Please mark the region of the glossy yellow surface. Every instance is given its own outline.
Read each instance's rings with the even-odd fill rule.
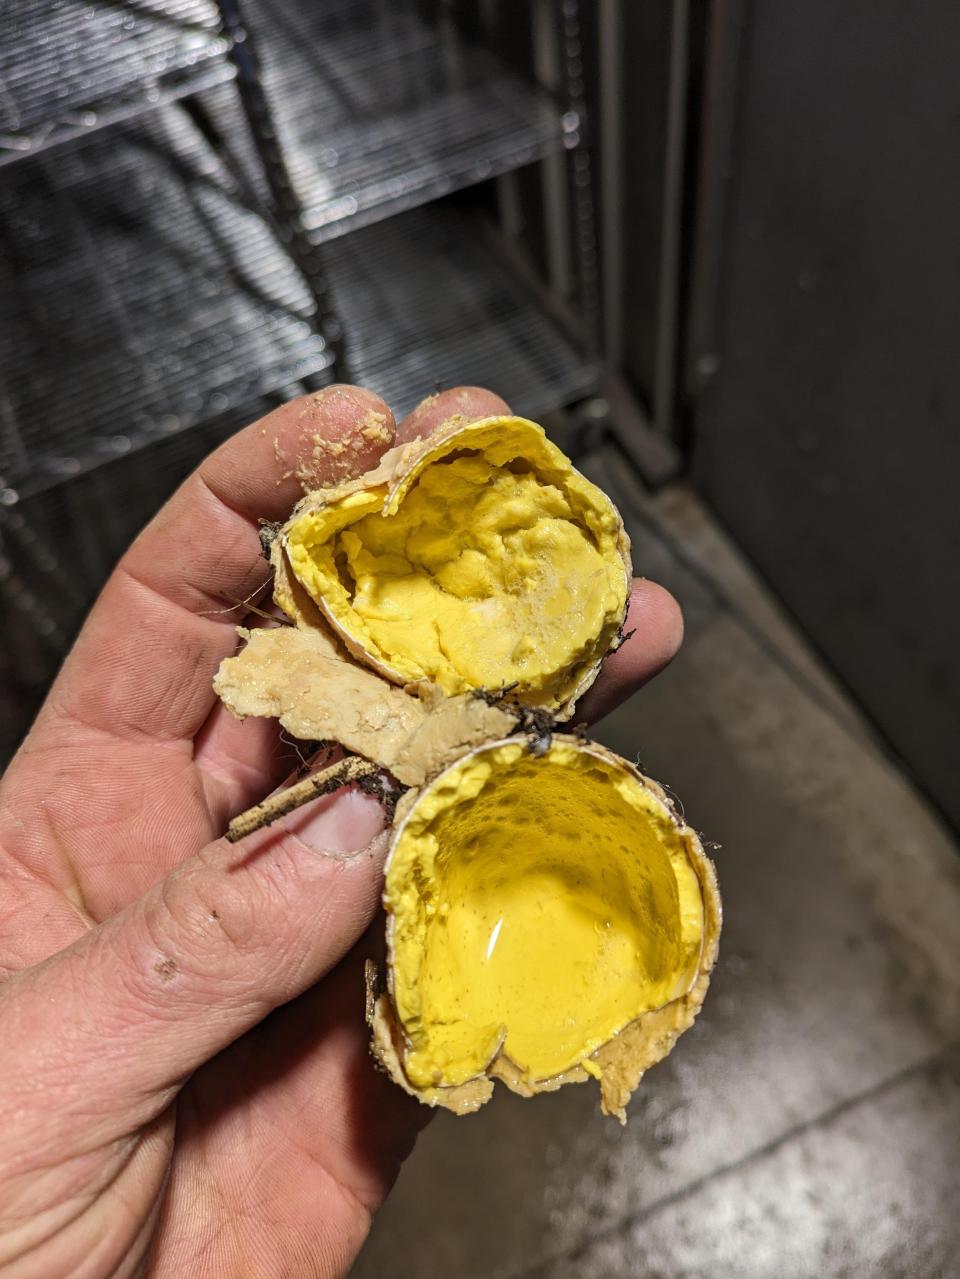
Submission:
[[[619,518],[606,496],[576,473],[564,455],[546,440],[540,427],[520,419],[498,419],[495,424],[470,428],[424,459],[398,489],[388,494],[386,486],[350,494],[300,518],[288,533],[287,550],[294,573],[345,633],[402,683],[427,680],[451,695],[478,688],[495,689],[515,685],[521,701],[557,707],[611,644],[623,614],[628,582],[618,546]]]
[[[636,1017],[684,995],[697,974],[703,935],[703,906],[699,881],[675,827],[633,773],[575,743],[556,741],[543,757],[532,756],[525,742],[500,743],[468,757],[442,773],[420,796],[401,833],[387,868],[385,901],[391,916],[393,998],[408,1046],[403,1069],[415,1087],[460,1084],[484,1071],[500,1049],[530,1082],[547,1079],[585,1062],[591,1074],[599,1070],[588,1056]]]

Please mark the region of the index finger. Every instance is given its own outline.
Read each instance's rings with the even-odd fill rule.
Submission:
[[[104,588],[56,682],[38,725],[59,714],[116,736],[169,740],[194,738],[213,705],[212,677],[220,661],[236,648],[234,627],[243,614],[230,609],[230,600],[247,600],[265,585],[271,575],[260,550],[259,519],[283,519],[304,490],[364,472],[392,444],[396,428],[392,412],[378,396],[361,388],[337,385],[284,405],[225,442],[186,480],[126,552]]]

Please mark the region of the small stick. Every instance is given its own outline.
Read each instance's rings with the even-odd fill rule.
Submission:
[[[277,793],[239,815],[230,822],[226,834],[227,841],[233,843],[266,826],[314,798],[382,771],[381,767],[357,756],[349,756]]]

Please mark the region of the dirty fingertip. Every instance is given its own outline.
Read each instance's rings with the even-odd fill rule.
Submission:
[[[459,386],[426,397],[397,427],[396,443],[404,443],[427,435],[443,422],[458,414],[466,421],[493,416],[509,414],[511,410],[505,401],[493,392],[484,388],[469,386]]]
[[[275,446],[278,459],[286,465],[286,473],[306,491],[353,477],[376,466],[383,452],[393,444],[396,431],[395,418],[386,403],[371,390],[343,384],[335,384],[292,401],[271,415],[276,424]]]

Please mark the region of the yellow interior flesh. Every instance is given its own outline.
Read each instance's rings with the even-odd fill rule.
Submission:
[[[352,494],[300,519],[288,533],[287,550],[294,573],[343,630],[403,682],[431,681],[451,696],[472,689],[517,686],[517,696],[531,704],[559,705],[612,642],[623,614],[628,584],[618,546],[618,518],[606,495],[575,473],[564,455],[546,440],[540,428],[521,419],[503,419],[465,432],[424,460],[388,505],[386,489]]]
[[[408,1043],[403,1067],[414,1086],[457,1085],[483,1072],[500,1049],[529,1082],[548,1079],[580,1063],[640,1013],[663,1006],[688,990],[698,970],[703,930],[702,891],[680,835],[662,805],[630,772],[576,744],[555,741],[546,755],[535,757],[523,742],[500,743],[462,761],[441,775],[419,798],[388,865],[385,900],[392,917],[392,975],[394,1003]]]

